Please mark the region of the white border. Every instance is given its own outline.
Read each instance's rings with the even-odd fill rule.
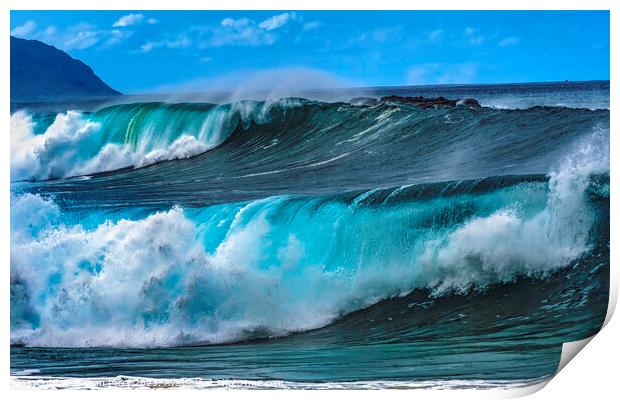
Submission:
[[[510,0],[471,0],[466,2],[458,0],[413,1],[401,0],[381,0],[380,8],[375,0],[289,0],[285,1],[267,0],[237,0],[215,1],[181,0],[170,1],[166,0],[133,0],[129,2],[121,0],[92,0],[87,3],[80,0],[55,0],[53,3],[45,0],[12,0],[8,5],[7,9],[20,10],[61,10],[65,9],[72,10],[320,10],[458,10],[610,10],[615,8],[615,0]]]
[[[87,3],[83,0],[4,0],[0,5],[2,12],[0,22],[5,35],[0,37],[2,45],[1,80],[0,108],[3,128],[0,134],[3,167],[0,175],[1,201],[0,220],[2,267],[3,272],[0,285],[3,289],[0,301],[2,320],[2,336],[5,346],[1,346],[0,390],[4,393],[3,398],[21,399],[42,397],[43,393],[39,391],[9,391],[9,294],[9,258],[10,252],[9,205],[10,172],[9,111],[10,98],[9,85],[9,52],[10,10],[47,10],[51,9],[92,10],[164,10],[168,9],[257,10],[329,10],[352,9],[381,9],[404,10],[560,10],[610,10],[611,26],[610,50],[611,54],[611,95],[610,99],[611,119],[611,149],[617,149],[620,144],[616,137],[617,123],[615,112],[618,102],[618,50],[620,1],[614,0],[467,0],[406,1],[402,0],[311,0],[265,1],[233,0],[204,2],[188,0],[163,1],[159,0],[94,0]],[[617,393],[617,371],[619,351],[620,324],[617,319],[610,319],[617,301],[619,276],[616,269],[618,258],[615,246],[611,246],[611,277],[610,306],[607,316],[605,329],[593,338],[590,344],[547,385],[545,389],[535,394],[532,398],[573,398],[603,394]],[[407,398],[418,395],[424,398],[494,398],[527,394],[546,385],[539,385],[526,391],[485,391],[481,392],[463,391],[430,392],[390,391],[356,391],[354,396],[364,398],[376,398],[380,396]],[[218,391],[207,392],[191,391],[174,392],[192,398],[211,396],[230,398],[240,396],[273,400],[279,398],[314,398],[318,393],[307,391],[291,393],[282,391]],[[81,398],[87,395],[107,399],[111,393],[107,391],[86,392],[64,391],[51,391],[44,394],[53,398]],[[618,243],[618,207],[611,203],[611,243]],[[618,162],[613,155],[611,161],[611,192],[615,193],[618,186],[618,179],[615,173]],[[162,398],[170,396],[170,391],[148,391],[148,398]],[[134,397],[141,393],[133,391],[114,391],[115,395],[124,398]],[[353,392],[320,392],[320,396],[333,398]]]

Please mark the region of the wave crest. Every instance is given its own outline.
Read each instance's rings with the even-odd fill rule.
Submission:
[[[11,148],[12,152],[11,171],[11,180],[42,180],[105,172],[127,167],[140,167],[167,160],[187,158],[204,152],[222,143],[238,125],[267,120],[269,109],[275,104],[288,107],[295,106],[293,102],[273,103],[260,103],[248,101],[224,105],[191,104],[140,103],[108,107],[95,113],[84,113],[73,111],[58,114],[42,134],[35,134],[36,123],[43,123],[24,111],[17,111],[11,115]]]
[[[216,159],[202,157],[193,168],[193,174],[179,179],[204,179],[212,169],[216,176],[255,176],[287,171],[315,170],[326,163],[354,172],[361,164],[383,169],[386,156],[399,165],[382,174],[390,186],[402,184],[402,174],[429,177],[436,181],[467,177],[512,174],[519,165],[518,173],[547,172],[549,164],[562,155],[567,144],[586,135],[597,125],[608,125],[609,111],[534,108],[525,110],[470,109],[466,107],[422,108],[409,104],[388,102],[370,107],[339,103],[324,103],[292,98],[275,101],[244,101],[222,105],[198,103],[139,103],[112,106],[93,113],[68,112],[59,114],[52,120],[49,115],[30,115],[20,110],[11,115],[11,180],[42,180],[103,172],[126,167],[141,167],[165,161],[188,158],[217,148]],[[501,141],[495,137],[499,130],[506,133]],[[520,119],[529,121],[525,126],[514,122]],[[169,170],[179,163],[173,163],[161,168]],[[452,157],[442,156],[448,150]],[[541,141],[540,134],[546,135],[545,141]],[[479,159],[472,162],[474,152]]]

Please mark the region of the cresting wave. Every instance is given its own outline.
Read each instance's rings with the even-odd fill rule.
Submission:
[[[125,167],[139,167],[167,160],[187,158],[213,148],[225,140],[238,124],[248,124],[253,121],[260,122],[266,118],[272,103],[247,101],[224,105],[194,104],[140,103],[109,107],[94,113],[82,113],[74,110],[59,114],[52,120],[46,115],[35,117],[22,110],[11,114],[11,179],[16,180],[29,179],[42,180],[109,171]],[[286,107],[293,102],[278,103]]]
[[[608,136],[596,131],[549,177],[491,178],[485,180],[445,184],[434,192],[415,186],[322,196],[277,196],[249,202],[217,205],[201,208],[173,208],[139,217],[101,211],[82,222],[60,209],[53,200],[29,193],[12,197],[11,343],[32,346],[78,347],[87,346],[154,347],[189,344],[230,342],[258,337],[279,336],[324,326],[340,316],[368,306],[380,300],[409,293],[416,288],[429,288],[435,297],[478,290],[522,276],[542,278],[588,252],[596,238],[591,233],[597,217],[590,201],[590,191],[604,192],[591,177],[608,172]]]
[[[111,106],[93,113],[70,111],[56,115],[31,115],[22,110],[11,114],[11,180],[45,180],[92,174],[128,167],[141,167],[168,160],[183,159],[220,147],[228,142],[234,143],[236,149],[227,149],[225,167],[241,177],[260,176],[317,166],[356,162],[382,165],[389,152],[393,161],[420,170],[420,163],[428,161],[436,164],[441,158],[438,153],[448,151],[453,155],[445,165],[433,165],[421,173],[435,178],[449,170],[471,169],[470,154],[476,149],[485,154],[501,156],[501,162],[495,159],[495,165],[477,165],[483,171],[492,166],[492,174],[507,174],[506,167],[526,161],[519,149],[533,149],[527,161],[534,164],[553,157],[562,140],[567,142],[579,132],[608,123],[608,111],[597,111],[534,107],[526,110],[469,109],[463,105],[445,108],[423,110],[415,105],[385,102],[371,106],[357,106],[346,103],[324,103],[298,99],[282,99],[275,102],[245,101],[222,105],[199,103],[140,103]],[[549,131],[549,148],[537,146],[539,133]],[[204,168],[222,168],[221,164],[206,161]],[[499,131],[505,132],[503,141],[494,140]],[[240,163],[238,159],[241,155],[255,161]],[[472,128],[480,132],[480,137],[472,138]],[[556,121],[563,118],[567,123],[559,127]],[[514,121],[529,121],[520,127]],[[399,148],[408,150],[400,155]],[[284,152],[287,156],[273,157]],[[488,148],[478,149],[482,143]],[[420,136],[432,134],[434,138]],[[472,176],[480,176],[477,170]]]

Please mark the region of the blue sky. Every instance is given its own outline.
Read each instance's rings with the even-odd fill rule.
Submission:
[[[303,76],[299,84],[310,86],[356,86],[520,82],[609,79],[609,13],[605,11],[560,12],[410,11],[385,12],[321,11],[11,11],[11,35],[39,40],[55,46],[90,65],[101,78],[114,88],[126,93],[196,90],[203,86],[213,89],[225,89],[242,81],[276,80],[287,74]]]

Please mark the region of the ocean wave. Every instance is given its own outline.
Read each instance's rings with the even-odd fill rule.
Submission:
[[[121,214],[91,213],[87,221],[69,217],[52,200],[31,193],[12,197],[11,230],[11,343],[32,346],[80,347],[96,346],[151,347],[231,342],[250,338],[280,336],[321,327],[341,316],[391,297],[404,295],[417,288],[429,289],[434,297],[483,290],[490,285],[512,282],[520,276],[543,278],[589,251],[596,215],[589,201],[593,175],[609,171],[607,135],[594,134],[580,145],[567,161],[546,180],[530,179],[460,191],[449,190],[456,185],[448,182],[434,195],[423,197],[416,186],[332,196],[278,196],[245,203],[224,204],[198,209],[176,207],[134,219]]]
[[[480,176],[480,172],[471,168],[482,168],[488,176],[509,173],[506,168],[517,163],[525,166],[525,161],[540,170],[541,159],[552,159],[560,147],[600,125],[607,124],[609,111],[570,110],[561,108],[516,110],[479,109],[460,106],[425,109],[412,104],[387,101],[375,106],[357,106],[344,103],[324,103],[298,99],[281,99],[273,102],[245,101],[222,105],[199,103],[139,103],[112,106],[93,113],[70,111],[54,116],[29,114],[23,110],[11,114],[11,177],[12,181],[53,179],[92,174],[126,168],[138,168],[170,160],[186,159],[226,145],[225,160],[221,163],[210,162],[198,169],[206,173],[212,167],[239,170],[239,176],[263,175],[272,171],[296,170],[302,168],[318,169],[330,160],[353,163],[383,163],[385,153],[392,153],[392,161],[402,164],[397,170],[412,168],[437,176],[456,170],[470,170],[471,176]],[[481,145],[485,146],[481,162],[472,167],[469,153]],[[539,135],[552,130],[547,145],[541,147]],[[495,136],[500,129],[506,132],[501,142]],[[440,157],[438,152],[451,151],[452,157]],[[481,134],[473,139],[470,131],[475,128]],[[399,152],[401,148],[407,150],[408,157]],[[516,121],[528,121],[527,125],[521,125]]]
[[[22,110],[11,114],[11,180],[41,180],[96,173],[128,167],[139,167],[167,160],[187,158],[202,153],[224,141],[238,125],[261,121],[266,118],[270,107],[274,103],[258,103],[250,101],[218,106],[209,104],[184,104],[142,103],[112,106],[93,113],[70,111],[56,115],[51,124],[48,117],[36,118]],[[49,123],[40,134],[35,133],[36,124]],[[291,106],[290,102],[282,102],[281,106]]]

